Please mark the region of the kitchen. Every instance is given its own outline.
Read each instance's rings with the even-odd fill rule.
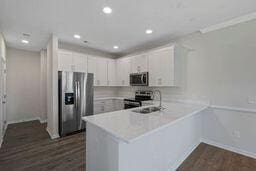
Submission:
[[[63,2],[61,8],[57,2],[49,2],[29,1],[25,3],[13,0],[0,2],[1,62],[0,85],[1,101],[1,129],[0,170],[34,169],[51,170],[87,170],[92,171],[159,170],[253,170],[256,166],[256,153],[255,149],[256,135],[254,131],[256,118],[255,71],[255,31],[256,27],[254,1],[242,2],[232,2],[228,0],[221,2],[206,2],[165,1],[161,3],[144,1],[120,2],[115,1],[75,2]],[[32,10],[35,15],[29,15]],[[84,24],[78,18],[83,18]],[[17,163],[16,167],[11,163]]]

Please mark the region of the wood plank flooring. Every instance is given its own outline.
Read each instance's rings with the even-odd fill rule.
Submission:
[[[0,171],[27,170],[25,171],[50,170],[74,170],[78,171],[81,170],[85,170],[85,134],[81,133],[73,135],[67,137],[54,140],[51,140],[47,133],[45,129],[46,125],[36,121],[31,121],[33,122],[28,122],[10,125],[9,125],[5,136],[4,141],[0,150]]]
[[[18,170],[35,171],[39,170],[42,171],[47,170],[78,171],[82,170],[85,171],[85,134],[81,133],[54,140],[51,140],[45,129],[46,125],[45,124],[41,124],[37,121],[33,121],[22,123],[9,125],[0,151],[0,171],[14,171]],[[181,171],[256,171],[256,160],[248,157],[205,144],[200,144],[197,148],[181,165],[178,170]]]
[[[256,159],[251,158],[235,153],[225,150],[212,146],[202,143],[193,151],[193,152],[181,165],[178,170],[179,171],[256,171]]]

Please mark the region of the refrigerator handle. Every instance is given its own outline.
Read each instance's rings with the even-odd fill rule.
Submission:
[[[78,103],[77,104],[77,108],[78,110],[79,106],[81,99],[80,88],[80,84],[81,83],[77,82],[77,102],[80,102]]]
[[[76,81],[75,82],[75,107],[77,110],[78,106],[78,85]]]
[[[79,110],[79,119],[78,118],[79,124],[79,129],[83,128],[82,127],[82,111],[81,106],[82,108],[81,103],[81,92],[80,88],[81,90],[80,83],[78,80],[77,85],[78,89],[77,87],[78,94],[77,92],[78,96],[78,101],[79,103],[77,105],[77,110]],[[78,109],[80,108],[81,110]]]

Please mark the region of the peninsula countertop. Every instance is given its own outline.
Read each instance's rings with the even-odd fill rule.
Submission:
[[[167,102],[169,103],[164,102],[163,104],[164,110],[147,114],[143,114],[132,112],[136,108],[131,109],[105,113],[101,114],[84,117],[82,119],[87,122],[96,126],[102,129],[108,133],[119,141],[124,141],[122,142],[130,143],[144,136],[146,136],[157,131],[159,131],[165,127],[169,126],[176,123],[181,120],[199,113],[208,107],[207,105],[199,104],[193,104],[173,102]],[[151,106],[157,106],[156,104]],[[144,108],[143,106],[139,108]]]

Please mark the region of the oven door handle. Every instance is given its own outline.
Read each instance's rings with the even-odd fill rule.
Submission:
[[[145,84],[143,80],[144,76],[144,74],[142,74],[141,77],[141,83],[144,84]]]

